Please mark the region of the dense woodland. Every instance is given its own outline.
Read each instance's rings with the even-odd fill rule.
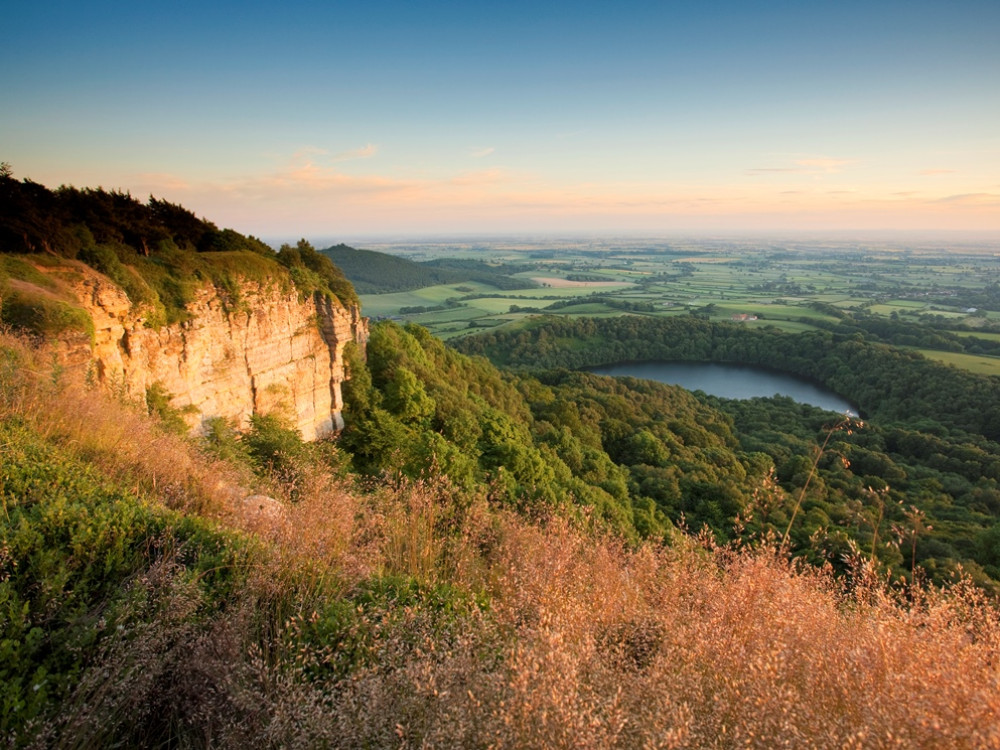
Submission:
[[[663,440],[657,456],[632,467],[633,495],[649,499],[676,524],[682,516],[690,527],[706,524],[723,537],[739,532],[741,523],[756,532],[763,526],[781,537],[787,530],[797,549],[811,560],[834,559],[855,544],[898,573],[920,569],[936,580],[948,580],[959,564],[985,582],[1000,579],[1000,444],[1000,389],[994,378],[970,374],[866,338],[856,327],[845,332],[783,333],[773,329],[754,330],[691,318],[622,317],[611,319],[539,318],[518,330],[498,331],[458,340],[456,346],[544,380],[588,377],[580,374],[538,374],[552,368],[579,368],[617,362],[661,360],[739,362],[776,368],[815,380],[858,403],[865,419],[864,428],[838,423],[837,416],[781,398],[734,401],[702,396],[701,402],[722,412],[743,465],[758,467],[754,480],[730,476],[738,491],[727,491],[724,481],[711,484],[712,501],[699,503],[698,493],[644,478],[679,472]],[[767,510],[747,506],[761,499],[760,476],[773,468],[777,499],[766,499]],[[790,528],[790,509],[801,496],[801,508]],[[585,404],[587,396],[577,393],[568,397]],[[632,381],[632,388],[649,389],[651,385]]]
[[[948,428],[979,434],[991,439],[1000,439],[1000,398],[995,379],[935,363],[915,353],[868,339],[862,327],[846,326],[841,330],[788,334],[775,329],[747,330],[739,326],[686,317],[656,319],[627,316],[615,318],[538,318],[521,327],[487,333],[457,341],[454,346],[465,353],[488,355],[498,365],[519,368],[580,368],[618,362],[664,360],[738,362],[771,367],[813,380],[859,404],[864,415],[886,420],[913,422],[928,418]]]

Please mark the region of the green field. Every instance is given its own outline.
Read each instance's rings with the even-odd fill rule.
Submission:
[[[870,305],[867,309],[869,313],[887,316],[894,314],[901,315],[927,310],[928,306],[924,303],[906,300],[895,300],[887,303]]]
[[[918,349],[920,353],[931,359],[979,374],[1000,376],[1000,357],[982,356],[952,352],[947,352],[925,349]]]
[[[977,330],[973,331],[966,331],[958,332],[958,335],[964,337],[974,337],[994,341],[1000,341],[1000,332],[987,332]]]

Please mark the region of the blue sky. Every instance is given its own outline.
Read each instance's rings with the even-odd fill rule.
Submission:
[[[21,3],[5,12],[5,43],[0,49],[0,159],[10,162],[16,175],[50,185],[105,186],[172,199],[223,225],[263,236],[343,236],[545,232],[649,233],[827,230],[1000,231],[1000,2],[877,2],[866,3],[732,2],[362,3]]]

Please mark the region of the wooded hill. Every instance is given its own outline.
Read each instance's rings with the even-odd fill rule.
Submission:
[[[523,289],[538,286],[533,282],[509,275],[519,269],[509,266],[497,267],[484,262],[471,259],[441,259],[423,262],[416,262],[388,254],[367,250],[360,250],[341,244],[320,251],[342,270],[360,294],[376,294],[408,291],[428,286],[469,282],[478,282],[503,290]]]
[[[1000,385],[994,377],[975,375],[884,344],[871,342],[856,328],[848,336],[824,331],[793,334],[771,329],[750,330],[728,323],[714,323],[693,317],[651,318],[635,316],[598,319],[535,318],[521,327],[490,332],[452,342],[462,352],[486,355],[497,363],[548,381],[548,368],[578,368],[618,362],[669,360],[736,362],[771,367],[811,379],[858,403],[866,420],[864,430],[837,424],[837,418],[784,399],[725,400],[701,395],[700,400],[726,414],[742,455],[764,457],[773,465],[782,496],[802,499],[801,510],[793,525],[783,510],[776,524],[773,508],[756,512],[751,526],[765,519],[779,537],[788,531],[801,553],[814,560],[854,544],[898,572],[910,566],[944,583],[959,566],[1000,581]],[[674,489],[652,478],[674,471],[670,450],[662,441],[656,452],[630,469],[637,494],[649,498],[676,523],[681,513],[696,528],[703,523],[727,537],[738,515],[744,519],[749,506],[717,496],[714,503],[673,505]],[[577,393],[574,397],[586,404],[587,395]],[[626,380],[640,390],[650,386]]]

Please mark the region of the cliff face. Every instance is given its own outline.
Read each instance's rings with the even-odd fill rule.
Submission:
[[[87,367],[98,383],[120,390],[132,398],[143,398],[147,390],[156,383],[171,395],[171,405],[185,411],[188,422],[195,429],[211,417],[235,418],[242,427],[252,414],[281,413],[288,417],[308,441],[343,427],[341,385],[345,377],[343,350],[348,341],[366,342],[368,325],[357,307],[347,309],[319,294],[300,302],[296,291],[250,284],[241,288],[237,309],[228,309],[213,285],[202,287],[186,310],[193,316],[187,321],[154,329],[145,327],[123,291],[101,275],[86,269],[73,284],[73,293],[94,322],[94,340],[66,344],[63,352],[67,362]]]

